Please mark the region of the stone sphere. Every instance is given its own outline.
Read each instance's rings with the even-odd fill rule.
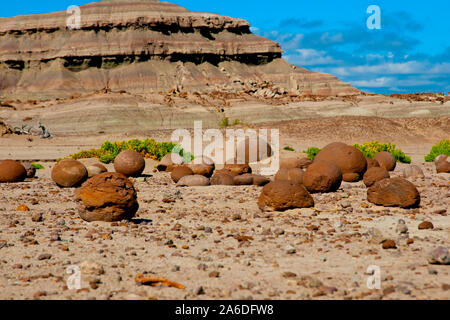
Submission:
[[[137,193],[131,181],[123,174],[115,172],[106,172],[97,175],[83,183],[81,187],[75,190],[75,198],[78,204],[79,214],[81,218],[87,221],[104,221],[109,222],[120,221],[126,219],[131,219],[135,214],[139,207],[137,200]]]
[[[392,171],[395,169],[396,165],[396,160],[394,156],[391,153],[384,151],[376,154],[373,158],[373,159],[378,161],[379,165],[384,168],[388,171]]]
[[[371,186],[378,181],[390,177],[389,172],[385,169],[381,167],[372,167],[366,171],[363,177],[363,181],[366,186],[369,187]]]
[[[373,204],[390,207],[391,206],[395,206],[404,208],[417,207],[420,203],[420,194],[414,184],[403,178],[398,177],[394,178],[387,178],[376,182],[371,187],[367,189],[367,200]]]
[[[185,176],[194,175],[194,174],[193,170],[188,167],[184,165],[180,166],[178,166],[173,169],[171,173],[171,177],[174,182],[176,183],[182,178]]]
[[[298,168],[293,168],[285,169],[281,168],[276,174],[274,179],[277,180],[288,180],[293,182],[297,184],[303,184],[303,178],[304,172],[302,169]]]
[[[283,211],[289,209],[310,207],[314,206],[314,201],[312,197],[305,188],[305,187],[287,180],[276,180],[278,181],[273,181],[264,186],[261,192],[258,202],[258,206],[261,211]]]
[[[0,182],[5,182],[3,183],[12,182],[20,182],[24,180],[26,178],[27,174],[25,167],[19,162],[14,160],[2,160],[4,161],[0,161]]]
[[[88,177],[90,178],[96,175],[101,173],[108,172],[107,168],[104,165],[97,163],[89,165],[86,168],[88,173]]]
[[[227,170],[232,172],[238,175],[246,173],[251,173],[252,171],[251,167],[247,164],[229,164],[227,163],[223,166],[225,167],[221,170]]]
[[[185,159],[178,154],[174,153],[168,153],[162,158],[160,162],[157,166],[157,170],[160,171],[164,171],[171,172],[175,167],[183,164]]]
[[[307,190],[312,193],[321,192],[331,192],[336,191],[340,187],[342,180],[342,174],[339,167],[333,162],[327,161],[317,161],[315,160],[306,170],[303,176],[303,183]]]
[[[360,180],[366,170],[367,166],[367,162],[365,157],[362,152],[355,147],[347,145],[340,143],[335,143],[327,146],[318,153],[313,161],[321,161],[321,160],[333,162],[340,168],[342,175],[344,181],[350,182],[354,182]]]
[[[80,162],[76,160],[70,159],[64,159],[55,165],[52,170],[51,177],[56,184],[61,187],[74,187],[79,185],[87,179],[88,175],[87,171],[84,165]]]
[[[125,150],[120,153],[114,160],[114,167],[116,171],[123,174],[128,177],[136,177],[142,174],[145,168],[145,161],[141,154],[133,150]]]
[[[186,186],[190,187],[195,186],[209,186],[210,184],[210,180],[206,177],[203,175],[188,175],[183,177],[178,181],[177,186]]]
[[[367,170],[372,167],[380,167],[380,166],[377,160],[367,157],[366,156],[367,166]]]
[[[234,183],[233,176],[223,173],[216,173],[211,177],[210,181],[211,185],[234,185]]]
[[[406,178],[424,178],[425,176],[422,170],[419,166],[415,165],[409,165],[403,169],[403,177]]]

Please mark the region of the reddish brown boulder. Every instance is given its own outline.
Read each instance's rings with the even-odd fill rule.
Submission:
[[[194,175],[201,175],[206,177],[210,177],[213,174],[214,170],[214,166],[210,165],[202,164],[189,164],[188,167],[193,171]]]
[[[56,184],[61,187],[74,187],[79,185],[85,181],[88,177],[87,171],[84,165],[80,162],[76,160],[70,159],[64,159],[55,165],[52,170],[51,177]]]
[[[120,153],[114,160],[114,167],[116,171],[123,174],[128,177],[136,177],[142,174],[145,168],[145,161],[141,154],[133,150],[125,150]]]
[[[181,178],[185,176],[194,175],[194,174],[193,170],[188,167],[184,165],[182,166],[178,166],[173,169],[171,173],[171,177],[174,182],[177,183]]]
[[[278,181],[273,181],[264,186],[258,201],[258,207],[263,211],[283,211],[288,209],[312,207],[314,206],[314,201],[312,197],[305,188],[304,186],[296,184],[287,180],[276,180]]]
[[[250,174],[246,174],[238,175],[233,178],[233,181],[235,185],[254,185],[261,186],[265,185],[270,182],[270,179],[261,175],[255,174]]]
[[[300,168],[302,164],[301,160],[298,158],[281,158],[280,161],[280,169],[281,169]]]
[[[300,159],[300,167],[301,169],[305,169],[310,165],[311,165],[313,161],[308,158],[305,157]]]
[[[420,195],[416,187],[409,181],[399,177],[395,178],[387,178],[379,181],[372,185],[367,191],[367,200],[372,203],[383,206],[396,206],[404,208],[417,207],[420,203]]]
[[[183,164],[184,163],[184,159],[179,154],[173,153],[168,153],[162,158],[160,162],[157,166],[157,170],[160,171],[164,171],[171,172],[175,167]]]
[[[406,178],[424,178],[425,176],[422,170],[419,166],[415,165],[409,165],[403,169],[403,177]]]
[[[365,157],[367,162],[367,170],[372,167],[380,167],[380,166],[377,160],[367,157]]]
[[[79,188],[75,190],[75,198],[77,202],[80,217],[87,221],[104,221],[108,222],[119,221],[126,219],[131,219],[135,214],[139,207],[137,200],[137,193],[131,181],[123,174],[115,172],[105,172],[97,175],[87,181]]]
[[[342,180],[342,174],[338,166],[334,162],[324,161],[314,161],[306,170],[303,176],[303,183],[309,192],[315,193],[316,192],[329,192],[336,191],[340,187]]]
[[[446,159],[448,159],[448,156],[446,155],[441,155],[437,157],[437,161],[435,162],[436,166],[436,169],[437,173],[450,173],[450,162]]]
[[[251,173],[252,171],[251,167],[247,164],[225,164],[223,169],[226,170],[228,170],[239,175],[242,174],[247,173]]]
[[[90,178],[98,174],[103,173],[108,171],[106,167],[104,165],[97,163],[89,165],[86,168],[88,173],[88,177]]]
[[[188,175],[183,177],[178,181],[177,186],[186,186],[190,187],[195,186],[206,186],[210,185],[210,180],[206,177],[202,175]]]
[[[13,160],[4,160],[0,162],[0,182],[6,183],[9,182],[20,182],[24,180],[27,176],[27,172],[25,168],[20,162]]]
[[[288,180],[293,182],[297,184],[303,184],[303,178],[304,172],[302,169],[298,168],[292,168],[288,169],[280,169],[275,176],[274,180]]]
[[[369,187],[373,185],[374,183],[383,179],[388,178],[390,177],[389,172],[385,169],[381,167],[372,167],[366,171],[363,177],[363,181],[366,186]]]
[[[222,174],[229,175],[233,177],[238,176],[236,175],[240,175],[237,172],[228,170],[229,169],[219,169],[214,171],[214,175],[218,174]]]
[[[210,181],[211,185],[234,185],[233,176],[223,173],[216,173],[211,177]]]
[[[446,161],[448,159],[448,155],[443,154],[439,154],[441,155],[436,156],[434,161],[435,165],[439,162],[442,161]]]
[[[318,153],[313,161],[329,161],[333,162],[340,168],[342,175],[344,181],[352,182],[360,180],[366,170],[367,166],[367,162],[365,157],[362,152],[353,146],[345,145],[341,143],[335,143],[327,146]]]
[[[392,171],[395,169],[396,165],[396,160],[394,156],[391,153],[384,151],[376,154],[373,158],[373,159],[378,161],[379,165],[384,168],[388,171]]]

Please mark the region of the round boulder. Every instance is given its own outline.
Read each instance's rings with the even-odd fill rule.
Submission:
[[[372,203],[379,205],[388,207],[392,206],[396,206],[404,208],[417,207],[420,203],[420,195],[416,187],[412,183],[405,179],[399,177],[395,178],[387,178],[379,181],[372,185],[367,191],[367,200]]]
[[[178,154],[174,153],[168,153],[162,158],[160,162],[157,166],[157,170],[160,171],[164,171],[171,172],[175,167],[183,164],[185,159]]]
[[[137,193],[131,181],[123,174],[115,172],[106,172],[97,175],[87,181],[79,188],[75,189],[75,198],[77,202],[80,217],[86,221],[104,221],[109,222],[120,221],[126,219],[131,219],[136,213],[139,207],[137,200]]]
[[[51,177],[56,184],[61,187],[74,187],[79,185],[87,179],[88,175],[86,168],[82,163],[76,160],[70,159],[64,159],[55,165],[52,170]]]
[[[194,174],[193,170],[188,167],[184,165],[180,166],[178,166],[173,169],[171,173],[171,177],[174,182],[176,183],[182,178],[185,176],[194,175]]]
[[[302,169],[298,168],[291,168],[289,169],[280,169],[275,176],[274,180],[289,180],[297,184],[303,184],[303,178],[304,172]]]
[[[133,150],[125,150],[120,153],[114,160],[114,167],[116,172],[121,173],[128,177],[136,177],[142,174],[145,168],[145,161],[141,154]]]
[[[216,173],[211,177],[210,181],[211,185],[234,185],[233,176],[230,175],[225,173]]]
[[[435,162],[436,166],[436,169],[437,173],[450,173],[450,162],[446,159],[448,159],[448,156],[446,155],[440,155],[436,158],[437,160],[437,162]]]
[[[9,182],[22,182],[27,176],[27,172],[25,168],[20,162],[13,160],[2,160],[4,161],[0,161],[0,182],[8,183]]]
[[[333,162],[340,168],[342,175],[343,180],[348,182],[352,182],[359,181],[362,177],[367,167],[367,162],[365,157],[362,152],[355,147],[348,145],[344,145],[341,143],[335,143],[327,146],[318,153],[315,158],[313,162],[320,161],[328,161]]]
[[[189,164],[188,167],[193,171],[194,175],[201,175],[206,177],[210,177],[213,174],[214,170],[214,166],[210,165],[202,164],[197,164],[193,163],[195,164]]]
[[[389,171],[393,171],[395,169],[396,165],[396,160],[394,156],[391,153],[384,151],[376,154],[373,158],[373,159],[378,161],[379,165]]]
[[[441,161],[447,161],[448,155],[443,154],[439,154],[441,155],[436,156],[434,162],[436,164]]]
[[[281,169],[300,168],[302,163],[301,164],[301,160],[298,158],[281,158],[280,161],[280,169]]]
[[[314,201],[312,197],[305,188],[304,186],[296,184],[287,180],[276,180],[278,181],[273,181],[264,186],[260,195],[258,202],[258,206],[261,211],[283,211],[288,209],[314,207]]]
[[[210,180],[206,177],[203,175],[188,175],[183,177],[178,181],[177,186],[186,186],[190,187],[197,186],[209,186],[210,184]]]
[[[262,186],[270,182],[270,179],[261,175],[255,174],[251,174],[245,173],[247,174],[238,175],[233,178],[233,181],[235,185],[253,185]]]
[[[251,173],[252,171],[251,167],[247,164],[225,164],[223,169],[226,170],[228,170],[238,175],[246,173]]]
[[[108,171],[106,167],[104,165],[97,163],[89,165],[86,168],[88,173],[88,177],[90,178],[98,174],[103,173]]]
[[[32,164],[32,163],[28,161],[23,161],[25,162],[21,162],[21,163],[24,167],[26,171],[26,177],[28,178],[32,178],[34,177],[36,173],[36,169]]]
[[[389,172],[385,169],[381,167],[372,167],[366,171],[363,177],[363,181],[366,186],[369,187],[373,185],[374,183],[383,179],[388,178],[390,177]]]
[[[377,160],[367,157],[365,157],[367,162],[367,171],[369,168],[376,167],[380,167],[380,166]]]
[[[300,167],[298,168],[305,169],[310,165],[311,165],[313,161],[308,158],[305,157],[300,159]]]
[[[419,166],[415,165],[409,165],[403,169],[403,177],[406,178],[423,178],[425,177],[423,172],[421,168]]]
[[[335,191],[340,187],[342,180],[342,174],[339,167],[333,162],[327,161],[314,161],[306,170],[303,176],[303,183],[307,190],[312,193],[321,192],[331,192]]]

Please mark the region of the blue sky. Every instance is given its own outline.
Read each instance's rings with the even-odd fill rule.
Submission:
[[[280,0],[276,1],[262,0],[232,0],[222,1],[200,0],[170,0],[192,11],[210,12],[245,19],[251,23],[253,32],[279,42],[285,51],[284,57],[290,62],[314,71],[328,72],[364,91],[382,93],[421,92],[425,91],[450,92],[450,20],[448,16],[450,9],[450,0],[344,0],[340,1],[332,0]],[[70,5],[79,5],[91,2],[82,0],[34,1],[27,0],[3,3],[0,7],[0,16],[13,16],[21,14],[41,13],[65,9]],[[381,12],[381,29],[369,30],[366,25],[366,20],[371,15],[365,12],[369,5],[379,5]]]

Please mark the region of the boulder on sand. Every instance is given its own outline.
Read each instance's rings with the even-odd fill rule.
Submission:
[[[261,175],[256,174],[252,174],[246,173],[247,174],[238,175],[233,178],[233,181],[235,185],[254,185],[261,186],[265,185],[270,182],[270,179]]]
[[[383,179],[388,178],[390,177],[389,172],[385,169],[381,167],[370,167],[365,173],[363,177],[363,181],[366,186],[369,187],[373,185],[374,183]]]
[[[233,176],[230,175],[225,173],[216,173],[211,177],[210,181],[211,185],[234,185]]]
[[[355,147],[341,143],[332,143],[323,148],[315,157],[314,161],[328,161],[333,162],[339,167],[342,174],[342,178],[344,181],[351,182],[359,181],[362,177],[367,167],[367,162],[365,157],[362,152]]]
[[[436,168],[436,172],[439,173],[450,173],[450,162],[446,159],[448,159],[448,156],[446,155],[440,155],[435,159],[438,161],[435,161]]]
[[[372,167],[380,167],[379,163],[378,162],[378,161],[368,157],[365,157],[367,162],[367,170]]]
[[[227,170],[232,172],[238,175],[246,173],[251,173],[252,171],[251,167],[247,164],[240,164],[226,163],[223,168],[222,170]]]
[[[182,178],[185,176],[194,175],[194,172],[190,168],[185,165],[181,165],[183,166],[178,166],[173,169],[171,173],[171,177],[174,182],[176,183]]]
[[[388,171],[392,171],[395,169],[396,165],[396,160],[394,156],[391,153],[384,151],[376,154],[373,158],[374,160],[378,161],[379,165],[384,168]]]
[[[123,174],[115,172],[106,172],[97,175],[83,183],[81,187],[75,190],[75,198],[77,202],[80,217],[87,221],[104,221],[109,222],[120,221],[126,219],[131,219],[135,214],[139,207],[137,200],[137,193],[131,181]]]
[[[293,182],[297,184],[303,184],[303,178],[304,172],[302,169],[298,168],[291,168],[287,169],[283,168],[280,168],[278,172],[276,174],[274,179],[277,180],[288,180]]]
[[[141,154],[133,150],[125,150],[118,154],[114,161],[114,167],[116,171],[123,174],[128,177],[136,177],[142,174],[145,168],[145,161]]]
[[[87,171],[84,165],[80,162],[76,160],[70,159],[64,159],[55,165],[52,170],[51,177],[56,184],[61,187],[75,187],[81,184],[87,179],[88,175]]]
[[[303,183],[307,190],[312,193],[321,192],[331,192],[336,191],[340,187],[342,180],[342,174],[338,166],[334,162],[326,161],[315,161],[305,170],[303,177]]]
[[[88,173],[88,177],[90,178],[98,174],[103,173],[108,171],[106,167],[103,165],[99,163],[95,163],[95,164],[88,165],[86,168]]]
[[[404,208],[417,207],[420,203],[420,194],[414,184],[405,179],[398,177],[394,178],[386,178],[375,183],[371,187],[367,189],[367,200],[373,204],[390,207],[391,206],[396,206]]]
[[[305,188],[305,187],[287,180],[277,180],[265,185],[261,192],[258,202],[258,206],[261,211],[283,211],[288,209],[314,207],[314,201],[312,197]]]
[[[209,186],[210,184],[210,180],[206,177],[203,175],[187,175],[183,177],[177,182],[177,186],[186,186],[190,187],[195,186]]]
[[[157,166],[157,170],[160,171],[165,171],[170,172],[176,167],[183,164],[185,159],[178,154],[174,153],[168,153],[162,158],[160,162]]]
[[[27,176],[27,172],[25,168],[20,162],[13,160],[2,160],[4,161],[0,161],[0,182],[2,183],[15,182],[22,182]]]
[[[419,166],[415,165],[409,165],[403,169],[403,177],[406,178],[423,178],[425,177],[423,172],[421,168]]]

